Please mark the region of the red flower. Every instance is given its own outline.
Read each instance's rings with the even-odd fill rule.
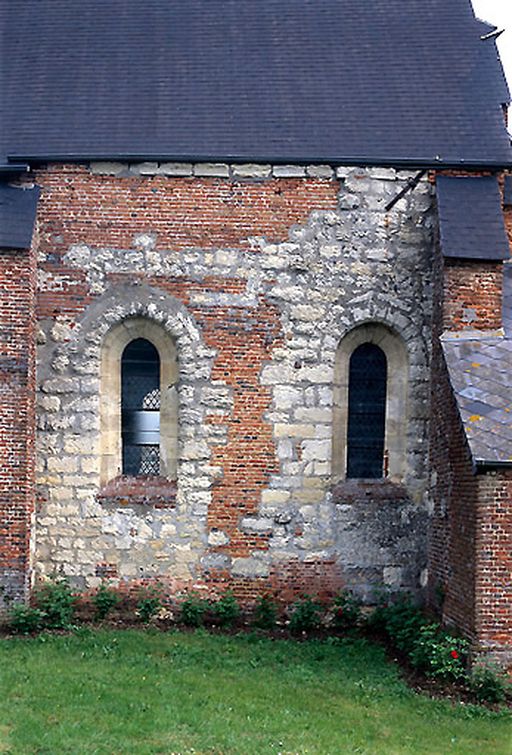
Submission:
[[[452,650],[451,653],[450,652],[452,658],[457,659],[459,658],[459,654],[456,650]]]

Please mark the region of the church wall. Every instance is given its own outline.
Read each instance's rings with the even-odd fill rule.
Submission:
[[[37,516],[36,573],[40,576],[62,568],[80,587],[94,587],[104,575],[126,581],[159,577],[178,587],[204,581],[230,583],[239,595],[249,598],[267,588],[290,593],[333,591],[347,584],[368,599],[377,586],[418,591],[425,582],[427,513],[427,463],[432,295],[431,251],[434,226],[431,185],[425,180],[387,213],[384,205],[400,192],[408,175],[391,170],[294,166],[144,165],[52,166],[36,175],[42,192],[39,209],[38,378],[38,484],[40,499]],[[106,493],[101,477],[101,353],[107,334],[122,322],[128,325],[137,317],[154,322],[176,345],[179,366],[178,401],[179,454],[176,485],[160,491]],[[334,406],[333,387],[337,348],[347,332],[366,323],[377,323],[403,341],[409,368],[403,472],[381,484],[333,486]]]

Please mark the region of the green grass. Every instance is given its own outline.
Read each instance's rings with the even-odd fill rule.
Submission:
[[[272,641],[245,634],[235,637],[143,631],[94,631],[83,629],[69,636],[44,635],[29,639],[8,638],[0,641],[0,752],[17,754],[168,753],[320,753],[399,754],[404,753],[512,755],[512,723],[508,713],[495,714],[477,707],[430,700],[411,692],[400,679],[397,670],[386,661],[382,649],[362,640],[341,643]]]

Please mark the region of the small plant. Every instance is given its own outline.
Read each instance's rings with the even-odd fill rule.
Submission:
[[[138,598],[136,609],[137,614],[143,622],[147,623],[157,614],[160,609],[162,604],[162,600],[160,591],[153,587],[149,587],[141,591]]]
[[[505,701],[508,695],[512,693],[512,688],[505,671],[494,664],[488,663],[476,665],[471,672],[468,679],[468,686],[471,691],[479,702],[496,703],[501,703]]]
[[[409,653],[409,659],[414,667],[424,672],[428,675],[449,680],[455,680],[462,679],[466,674],[466,660],[469,643],[464,639],[455,637],[440,628],[438,623],[429,623],[420,629],[413,647]]]
[[[269,595],[262,595],[255,606],[253,619],[252,623],[254,627],[261,629],[271,629],[276,625],[278,616],[278,610],[276,604]]]
[[[304,632],[308,632],[318,628],[321,623],[322,605],[308,596],[305,597],[295,602],[292,607],[289,626],[291,631],[295,633]]]
[[[221,596],[216,602],[212,603],[211,608],[214,620],[224,627],[229,627],[234,625],[241,615],[240,607],[232,593],[228,591]]]
[[[100,620],[105,619],[110,612],[117,606],[120,601],[120,598],[117,592],[111,588],[109,588],[105,582],[102,582],[92,599],[94,605],[96,610],[96,617]]]
[[[203,625],[206,612],[209,606],[209,602],[205,599],[201,598],[197,593],[190,593],[182,602],[180,606],[180,619],[185,626],[194,627],[199,627]]]
[[[12,607],[9,614],[9,625],[11,630],[19,634],[31,634],[41,629],[43,625],[45,616],[41,610],[24,604],[17,604]]]
[[[361,608],[360,603],[349,591],[345,591],[335,597],[331,608],[332,616],[332,625],[336,630],[346,631],[354,628],[359,624],[361,617]]]
[[[72,591],[68,581],[65,577],[56,576],[49,581],[41,585],[35,592],[35,600],[37,607],[44,615],[44,627],[50,628],[65,629],[70,627],[72,623],[76,598]]]

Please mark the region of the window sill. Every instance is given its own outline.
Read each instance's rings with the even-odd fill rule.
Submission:
[[[174,508],[176,504],[176,498],[177,488],[176,481],[160,476],[130,476],[122,475],[110,481],[101,488],[96,498],[99,503],[120,506],[129,506],[138,505],[151,506],[157,509],[164,508]]]
[[[394,501],[398,502],[410,499],[404,485],[400,483],[394,482],[387,478],[373,479],[352,478],[338,482],[332,489],[333,502],[336,504],[362,504],[374,501]]]

